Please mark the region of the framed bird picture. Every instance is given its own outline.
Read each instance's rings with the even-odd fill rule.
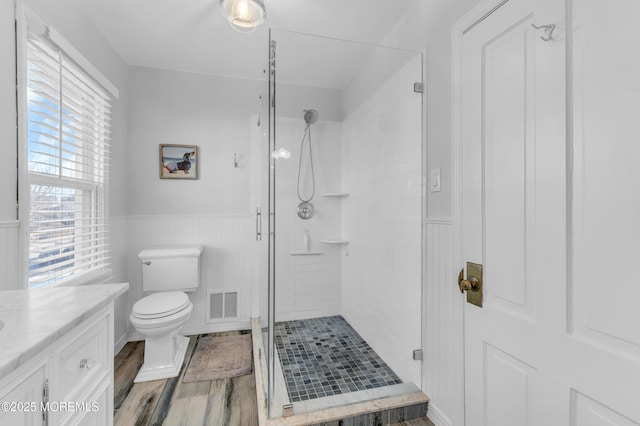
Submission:
[[[160,166],[160,179],[198,179],[198,147],[194,145],[186,145],[160,144],[159,148]]]

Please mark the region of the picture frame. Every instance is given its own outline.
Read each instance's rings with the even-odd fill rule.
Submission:
[[[198,179],[199,166],[198,161],[198,145],[159,144],[159,175],[161,179]]]

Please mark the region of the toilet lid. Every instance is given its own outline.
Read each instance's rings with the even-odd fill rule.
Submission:
[[[137,318],[149,319],[167,316],[178,312],[186,308],[190,302],[189,297],[183,292],[164,292],[160,293],[156,293],[145,297],[135,303],[133,307],[133,312]]]

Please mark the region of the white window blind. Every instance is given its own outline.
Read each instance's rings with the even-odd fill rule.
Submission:
[[[110,162],[110,124],[111,106],[108,94],[54,44],[44,36],[29,33],[27,41],[27,161],[29,196],[29,264],[28,278],[30,288],[66,282],[87,280],[105,273],[110,266],[109,232],[106,214],[108,177]]]

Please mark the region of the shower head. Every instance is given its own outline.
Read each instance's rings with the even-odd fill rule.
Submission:
[[[304,119],[307,125],[315,124],[318,121],[319,117],[319,113],[315,110],[313,109],[303,110],[304,114]]]

